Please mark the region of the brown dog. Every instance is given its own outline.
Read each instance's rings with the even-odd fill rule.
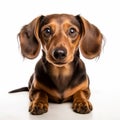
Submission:
[[[54,15],[43,16],[37,17],[30,23],[22,28],[19,34],[19,37],[22,55],[27,58],[31,59],[36,58],[39,53],[41,45],[43,49],[43,55],[36,65],[35,70],[30,80],[28,88],[19,89],[11,92],[15,92],[25,90],[29,90],[30,105],[29,109],[30,113],[35,115],[42,114],[48,111],[48,101],[58,102],[58,103],[62,102],[71,101],[73,102],[73,110],[78,113],[82,113],[83,114],[88,113],[92,110],[92,106],[88,99],[89,99],[90,95],[89,83],[89,79],[86,72],[85,66],[82,60],[80,59],[79,54],[80,54],[79,49],[80,49],[82,54],[85,58],[90,59],[94,58],[100,55],[102,43],[102,39],[103,37],[101,33],[97,27],[90,23],[84,18],[80,16],[76,16],[65,14],[52,14]]]

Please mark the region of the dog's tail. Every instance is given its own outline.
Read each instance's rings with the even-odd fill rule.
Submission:
[[[18,92],[29,91],[28,87],[21,87],[23,88],[14,89],[16,90],[9,91],[9,93],[14,93]]]

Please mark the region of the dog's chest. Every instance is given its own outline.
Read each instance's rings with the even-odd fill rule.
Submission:
[[[60,92],[64,91],[65,89],[68,85],[71,79],[71,77],[73,73],[73,71],[70,65],[67,65],[63,67],[57,67],[55,66],[51,67],[50,71],[50,75],[52,80]]]

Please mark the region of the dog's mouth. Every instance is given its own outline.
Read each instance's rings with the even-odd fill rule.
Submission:
[[[59,61],[51,60],[49,59],[48,61],[52,64],[59,67],[63,66],[67,64],[68,63],[63,61]]]
[[[63,60],[57,60],[53,59],[53,57],[48,56],[50,57],[47,56],[46,58],[48,62],[52,64],[53,65],[58,66],[56,67],[61,67],[65,66],[65,65],[70,63],[70,61],[71,63],[73,59],[67,59],[67,58]]]
[[[54,62],[54,64],[58,66],[62,66],[68,63],[64,62]]]

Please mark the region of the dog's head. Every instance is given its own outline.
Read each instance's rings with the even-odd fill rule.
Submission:
[[[22,55],[30,59],[36,58],[40,50],[40,46],[42,45],[46,58],[50,63],[57,65],[63,65],[72,61],[73,61],[76,51],[80,48],[82,54],[85,58],[90,59],[94,58],[100,55],[102,43],[102,39],[103,37],[100,31],[97,27],[90,23],[84,18],[79,16],[75,16],[66,14],[52,14],[54,15],[42,16],[36,18],[31,22],[23,27],[20,32],[19,35],[20,42]]]

